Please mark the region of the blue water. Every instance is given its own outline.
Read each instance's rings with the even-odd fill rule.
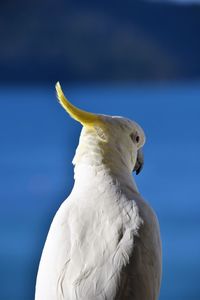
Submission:
[[[139,122],[143,127],[147,136],[147,141],[144,149],[145,155],[145,167],[141,175],[136,177],[139,188],[144,197],[149,201],[157,213],[160,222],[163,245],[163,277],[160,300],[200,300],[200,287],[199,283],[200,273],[200,199],[199,195],[200,177],[200,83],[185,83],[181,84],[143,85],[70,85],[64,84],[63,88],[70,99],[77,105],[87,110],[100,113],[126,116]],[[31,300],[34,296],[35,279],[40,255],[51,220],[60,204],[67,196],[73,186],[73,170],[71,162],[76,147],[81,126],[67,116],[56,100],[53,86],[0,86],[0,138],[1,142],[0,153],[0,199],[1,203],[0,214],[0,280],[1,284],[0,293],[0,300]]]

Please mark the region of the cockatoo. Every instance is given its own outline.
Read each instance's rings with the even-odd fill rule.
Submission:
[[[137,123],[122,117],[94,114],[81,110],[70,103],[65,97],[58,82],[56,86],[58,100],[71,117],[83,125],[79,142],[73,162],[74,166],[75,182],[71,193],[61,205],[54,218],[47,237],[40,262],[37,278],[35,300],[158,300],[161,280],[161,245],[159,227],[156,215],[148,203],[144,201],[139,192],[132,175],[133,170],[139,173],[143,164],[142,147],[145,142],[145,135],[142,129]]]

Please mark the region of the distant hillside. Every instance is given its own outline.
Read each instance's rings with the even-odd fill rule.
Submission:
[[[200,78],[200,5],[185,6],[128,0],[118,2],[114,0],[106,1],[62,1],[49,0],[48,2],[35,0],[3,2],[0,6],[1,45],[0,50],[0,81],[18,81],[16,80],[39,81],[72,80],[152,80],[196,78]]]

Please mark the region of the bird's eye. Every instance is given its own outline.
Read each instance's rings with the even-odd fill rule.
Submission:
[[[135,139],[138,144],[140,140],[140,137],[137,135]]]
[[[138,143],[140,142],[140,136],[137,134],[131,133],[131,134],[130,136],[132,140],[135,144],[135,142]]]

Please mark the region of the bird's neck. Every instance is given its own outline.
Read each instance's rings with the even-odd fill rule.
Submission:
[[[91,142],[86,141],[80,142],[73,160],[74,167],[74,171],[75,187],[82,187],[83,189],[87,189],[94,184],[104,186],[104,187],[113,185],[118,187],[123,192],[127,194],[138,193],[138,190],[128,163],[125,156],[120,153],[115,149],[106,144],[104,145],[98,143],[93,140],[89,141]]]

